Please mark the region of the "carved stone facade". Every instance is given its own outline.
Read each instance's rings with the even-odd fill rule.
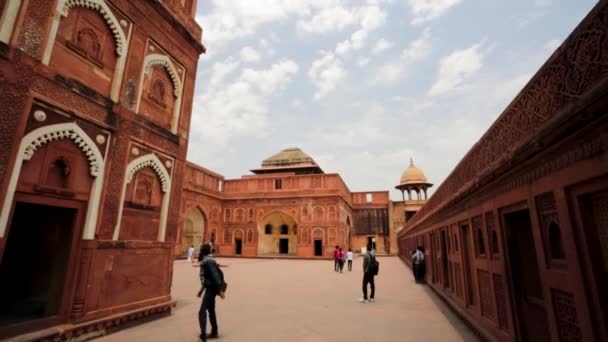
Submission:
[[[608,297],[605,290],[608,286],[607,200],[608,190],[608,2],[600,1],[590,13],[530,81],[437,190],[427,203],[398,235],[400,255],[409,263],[409,251],[421,243],[426,249],[428,264],[427,282],[489,340],[512,341],[522,340],[591,341],[608,340]],[[462,278],[464,297],[451,290],[451,278],[435,276],[450,268],[454,270],[458,290]],[[445,259],[442,245],[452,245],[452,255]]]
[[[175,303],[170,295],[174,245],[178,233],[180,202],[197,61],[204,48],[200,42],[202,31],[194,20],[196,1],[43,0],[37,1],[4,0],[0,2],[0,116],[4,120],[0,132],[0,143],[5,147],[0,154],[0,276],[0,316],[5,317],[0,324],[0,339],[36,330],[42,331],[36,338],[48,340],[62,340],[98,330],[109,331],[115,327],[144,317],[167,313]],[[149,100],[158,111],[137,106]],[[45,329],[60,324],[62,329]]]
[[[193,211],[201,213],[204,219],[194,226],[193,231],[204,236],[203,242],[213,242],[217,254],[223,256],[271,256],[332,258],[335,245],[358,252],[372,247],[380,254],[396,254],[396,232],[404,226],[407,216],[413,215],[426,202],[421,200],[391,202],[387,191],[363,192],[351,192],[338,174],[325,174],[311,158],[298,149],[286,149],[261,163],[263,168],[252,170],[257,175],[248,175],[238,179],[225,180],[221,175],[188,162],[185,174],[181,212],[180,237],[175,251],[176,255],[183,255],[192,242],[191,223],[196,221]]]

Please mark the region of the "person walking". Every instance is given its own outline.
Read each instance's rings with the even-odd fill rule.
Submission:
[[[191,263],[193,262],[193,260],[195,249],[193,245],[192,245],[188,248],[187,253],[188,262]]]
[[[423,250],[423,247],[419,246],[418,246],[413,254],[412,261],[413,265],[413,270],[416,283],[423,283],[424,281],[424,266],[425,258]]]
[[[339,258],[338,260],[339,254],[339,247],[337,244],[334,251],[334,271],[337,272],[339,271]]]
[[[370,252],[364,253],[363,268],[363,280],[362,284],[363,296],[360,300],[361,303],[371,303],[375,302],[375,288],[374,277],[378,274],[379,268],[379,264],[375,256]],[[369,283],[371,291],[368,301],[367,289]]]
[[[342,248],[339,248],[338,258],[339,268],[339,272],[342,273],[343,271],[345,257],[346,255]]]
[[[218,265],[211,255],[211,247],[208,243],[201,247],[201,252],[199,256],[199,261],[201,261],[200,272],[201,288],[196,296],[203,297],[199,311],[200,339],[202,342],[219,337],[217,319],[215,309],[215,297],[218,296],[224,300],[226,285],[223,278],[223,274]],[[211,327],[211,331],[209,335],[206,334],[207,316],[208,311]]]
[[[352,249],[349,248],[349,250],[346,255],[347,260],[348,264],[348,270],[349,272],[352,271],[353,255]]]

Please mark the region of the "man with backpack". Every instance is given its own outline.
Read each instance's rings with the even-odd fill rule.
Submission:
[[[212,247],[208,244],[201,246],[201,252],[199,256],[199,261],[201,261],[200,270],[200,278],[202,286],[198,293],[198,297],[203,297],[199,313],[199,323],[201,332],[200,339],[204,342],[208,339],[218,338],[218,328],[215,307],[215,297],[219,295],[223,300],[225,297],[225,293],[227,286],[223,274],[218,265],[211,255]],[[209,313],[209,318],[211,326],[211,333],[208,335],[206,334],[207,312]]]
[[[363,267],[363,287],[362,285],[363,293],[363,298],[359,301],[362,303],[371,303],[375,302],[375,288],[374,277],[378,274],[379,270],[379,263],[376,259],[375,255],[368,251],[364,254]],[[371,290],[370,296],[368,301],[367,290],[367,286],[369,283]]]

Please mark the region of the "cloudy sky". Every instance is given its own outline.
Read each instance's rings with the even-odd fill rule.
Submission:
[[[262,160],[284,148],[298,146],[313,157],[326,172],[340,173],[352,191],[391,190],[393,200],[402,197],[394,188],[411,157],[437,187],[535,72],[598,1],[593,0],[224,0],[199,1],[197,20],[203,28],[203,42],[209,51],[199,62],[188,159],[231,178],[237,178],[260,165]]]

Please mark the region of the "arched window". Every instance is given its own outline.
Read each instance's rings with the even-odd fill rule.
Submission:
[[[248,243],[252,243],[253,241],[253,229],[249,228],[247,231],[247,241]]]
[[[235,218],[236,222],[244,222],[244,210],[242,209],[237,209],[235,212]]]
[[[67,160],[61,157],[57,159],[50,164],[48,169],[47,174],[46,184],[49,185],[61,188],[69,188],[69,176],[71,172],[69,164]]]
[[[248,222],[254,222],[254,211],[251,207],[248,211]]]
[[[95,31],[90,28],[83,28],[76,34],[74,43],[79,50],[88,57],[89,57],[95,60],[100,60],[100,45],[99,40]]]
[[[559,225],[555,222],[551,222],[548,228],[549,245],[550,251],[550,255],[552,259],[564,259],[565,255],[562,243],[561,237],[561,233]]]
[[[227,227],[226,229],[225,227],[224,232],[224,244],[230,244],[231,242],[231,238],[230,233]]]
[[[280,231],[282,235],[284,235],[289,234],[288,229],[289,228],[288,225],[284,224],[282,226],[281,224]]]
[[[477,229],[478,250],[480,256],[481,255],[485,255],[485,243],[482,231],[481,229]]]
[[[272,234],[272,226],[269,224],[268,223],[265,227],[265,234],[270,235]]]
[[[224,217],[224,221],[226,222],[230,222],[231,220],[231,210],[229,209],[225,209]]]
[[[166,102],[165,100],[166,94],[166,88],[165,83],[159,78],[157,78],[153,80],[150,90],[149,96],[156,102],[164,106]]]
[[[492,230],[492,234],[491,249],[492,254],[498,254],[499,252],[499,247],[498,238],[496,230]]]
[[[143,179],[143,180],[137,182],[136,187],[134,200],[139,203],[144,204],[149,204],[151,203],[152,191],[152,185],[147,179]]]

